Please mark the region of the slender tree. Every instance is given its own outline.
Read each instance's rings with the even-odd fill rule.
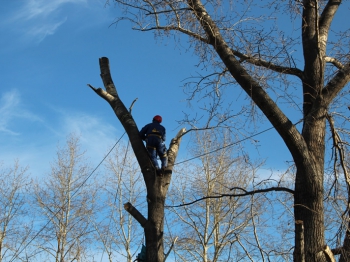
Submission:
[[[22,168],[17,160],[12,167],[8,168],[0,164],[0,244],[0,261],[12,261],[15,259],[25,261],[35,254],[30,248],[27,248],[25,253],[19,254],[19,251],[23,249],[30,239],[32,231],[32,222],[29,213],[29,201],[30,192],[29,188],[30,184],[27,173],[27,168]]]
[[[97,185],[92,182],[88,183],[87,179],[91,172],[91,168],[85,163],[84,155],[79,146],[79,137],[72,135],[67,140],[67,145],[63,148],[59,148],[57,152],[57,158],[52,167],[50,175],[42,181],[36,184],[35,194],[37,209],[42,218],[41,230],[36,238],[36,244],[44,257],[49,260],[53,259],[57,262],[82,261],[92,261],[93,257],[89,257],[88,249],[92,236],[93,229],[91,221],[94,215]]]
[[[227,132],[215,128],[215,130],[206,130],[196,134],[196,144],[193,151],[194,155],[202,155],[198,161],[177,170],[177,178],[173,186],[170,199],[175,203],[188,203],[205,196],[213,196],[192,205],[185,205],[181,207],[176,207],[171,209],[175,216],[173,235],[179,235],[175,249],[181,261],[209,261],[216,262],[224,260],[240,260],[249,256],[253,259],[256,245],[249,245],[255,243],[254,228],[252,221],[253,217],[259,217],[260,209],[263,202],[257,198],[254,203],[250,202],[251,198],[234,197],[230,198],[219,198],[223,194],[234,194],[240,192],[238,188],[248,188],[252,186],[254,172],[245,160],[244,156],[234,156],[234,152],[238,147],[227,147],[231,142]],[[209,153],[216,148],[225,148],[213,153]]]
[[[303,223],[304,237],[303,251],[306,261],[326,261],[329,255],[325,252],[324,189],[324,177],[327,154],[326,147],[326,113],[335,110],[339,116],[344,113],[344,95],[348,92],[345,88],[350,79],[349,40],[349,28],[344,22],[336,24],[339,27],[331,27],[337,12],[345,8],[348,3],[341,0],[263,1],[209,1],[191,0],[147,1],[135,0],[131,1],[115,0],[128,10],[122,18],[132,22],[134,29],[142,31],[155,31],[157,35],[168,35],[172,32],[188,36],[190,47],[199,55],[201,63],[206,70],[213,69],[213,74],[202,77],[191,94],[195,95],[204,89],[219,94],[232,85],[232,90],[227,93],[235,102],[240,94],[237,84],[252,103],[250,114],[255,112],[256,107],[273,126],[289,151],[296,167],[294,202],[294,218]],[[284,106],[284,101],[296,107],[296,112],[301,114],[300,121],[293,121],[294,116],[289,109]],[[299,254],[301,250],[296,250],[295,254]],[[296,243],[295,248],[302,246]],[[299,241],[297,236],[295,242]]]
[[[105,165],[107,171],[104,179],[103,192],[105,207],[102,211],[103,217],[103,221],[96,226],[96,230],[98,233],[98,238],[102,240],[104,251],[108,256],[110,262],[115,261],[115,258],[122,259],[128,262],[134,261],[137,252],[141,252],[139,248],[143,245],[144,235],[141,228],[130,214],[124,210],[124,203],[133,203],[138,210],[145,210],[145,206],[144,200],[146,196],[144,184],[142,182],[142,176],[135,158],[128,143],[127,147],[119,145],[115,150]]]

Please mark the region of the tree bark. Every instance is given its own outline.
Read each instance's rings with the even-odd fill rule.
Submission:
[[[343,245],[341,249],[341,255],[339,261],[340,262],[345,262],[350,261],[350,227],[349,229],[350,223],[348,223],[348,226],[346,230],[346,234],[344,238]],[[349,215],[350,217],[350,214]]]
[[[295,236],[296,240],[295,243],[294,258],[294,262],[305,262],[305,258],[304,241],[304,230],[303,221],[297,220],[299,221],[295,221]]]
[[[144,229],[145,234],[147,261],[152,262],[164,262],[163,230],[164,226],[164,208],[166,196],[171,180],[171,175],[181,141],[181,137],[185,130],[180,130],[176,137],[171,140],[168,152],[168,167],[166,168],[163,176],[157,176],[156,171],[150,160],[148,153],[139,135],[139,130],[133,118],[119,97],[111,76],[109,62],[108,58],[104,57],[99,59],[102,80],[106,89],[96,88],[89,85],[97,94],[108,102],[112,108],[115,114],[123,126],[130,140],[131,145],[141,169],[147,190],[148,216],[146,220],[136,209],[133,209],[131,205],[126,204],[127,209],[131,214],[136,216]]]
[[[279,133],[292,155],[297,169],[295,187],[295,219],[304,221],[305,239],[305,261],[326,261],[326,256],[320,251],[324,245],[324,223],[323,190],[325,143],[325,117],[327,107],[331,101],[330,97],[335,94],[322,95],[325,64],[324,59],[328,29],[337,7],[333,5],[324,11],[324,18],[319,26],[318,5],[317,0],[303,0],[303,31],[302,35],[305,64],[304,72],[300,76],[303,83],[304,104],[303,102],[304,126],[301,134],[261,86],[249,74],[236,58],[228,45],[223,38],[217,25],[211,18],[200,0],[188,0],[188,4],[207,35],[208,43],[211,44],[233,77],[261,110]],[[332,89],[335,93],[339,92],[340,86]]]

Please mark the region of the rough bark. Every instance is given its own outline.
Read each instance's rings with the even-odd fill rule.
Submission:
[[[164,208],[166,196],[171,180],[172,169],[175,162],[181,140],[181,136],[185,131],[184,129],[180,130],[177,136],[171,140],[168,152],[168,166],[165,171],[163,176],[157,176],[156,171],[151,162],[146,149],[139,135],[139,130],[132,116],[119,97],[111,76],[108,58],[104,57],[99,59],[100,64],[101,76],[105,89],[95,88],[89,85],[95,92],[109,103],[117,117],[123,126],[130,140],[131,145],[141,169],[146,186],[147,191],[148,213],[147,219],[142,216],[132,205],[126,204],[125,207],[141,224],[145,233],[147,261],[158,262],[164,262],[163,230],[164,226]]]
[[[328,105],[336,95],[348,82],[349,76],[344,67],[330,82],[333,88],[327,87],[325,94],[323,83],[324,79],[326,42],[331,21],[341,1],[329,1],[320,19],[318,15],[318,1],[312,0],[303,1],[302,35],[305,67],[301,77],[303,89],[304,101],[303,106],[304,122],[302,134],[296,128],[259,84],[249,74],[235,57],[233,52],[223,38],[217,25],[211,18],[200,0],[188,0],[188,4],[207,35],[208,42],[215,50],[233,77],[261,110],[279,133],[292,155],[297,169],[295,187],[295,219],[303,221],[305,233],[305,261],[325,261],[326,257],[323,252],[319,252],[324,245],[324,219],[323,196],[325,140],[325,116]],[[336,79],[340,73],[339,80]]]
[[[340,250],[340,257],[339,262],[345,262],[350,261],[350,231],[349,229],[350,223],[348,223],[348,227],[347,227],[342,248]]]
[[[305,258],[304,241],[304,230],[303,221],[298,220],[300,221],[295,221],[295,235],[296,241],[294,253],[294,261],[297,262],[305,262]]]

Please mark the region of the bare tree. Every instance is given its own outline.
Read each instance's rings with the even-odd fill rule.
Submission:
[[[0,176],[0,254],[0,261],[13,261],[15,258],[23,261],[28,261],[26,260],[36,253],[27,248],[25,254],[19,254],[19,251],[24,248],[30,239],[32,231],[32,222],[30,218],[29,211],[28,201],[30,197],[29,190],[30,182],[27,173],[27,168],[22,168],[17,160],[12,167],[6,168],[1,163]]]
[[[182,136],[185,131],[184,129],[180,130],[175,138],[171,140],[168,151],[168,165],[162,177],[156,175],[156,170],[151,161],[147,151],[139,135],[139,131],[130,111],[128,111],[118,95],[117,91],[112,79],[109,64],[108,58],[104,57],[99,59],[100,65],[101,77],[106,89],[96,88],[90,85],[88,86],[97,93],[101,97],[107,101],[123,126],[130,140],[131,145],[141,170],[146,187],[147,193],[148,214],[147,219],[129,202],[124,205],[125,209],[135,218],[144,229],[146,247],[147,261],[164,262],[164,244],[163,240],[164,234],[164,208],[166,196],[170,184],[173,167],[176,159]]]
[[[92,261],[93,259],[88,256],[88,246],[91,239],[93,228],[89,220],[93,220],[95,205],[97,184],[94,185],[92,181],[87,181],[91,171],[84,158],[84,153],[80,148],[78,136],[71,135],[67,140],[67,145],[63,148],[59,148],[57,152],[57,158],[52,166],[50,175],[38,183],[35,190],[35,196],[38,210],[41,214],[42,225],[36,240],[37,248],[41,250],[41,254],[47,259],[53,259],[57,262],[80,261]]]
[[[179,237],[175,249],[181,261],[210,261],[215,262],[222,261],[239,260],[249,257],[253,260],[256,245],[251,245],[257,237],[254,233],[254,227],[253,218],[259,216],[263,202],[257,198],[251,203],[249,198],[231,197],[233,198],[209,198],[191,205],[186,205],[172,209],[178,220],[174,227],[174,231],[178,230],[177,234]],[[189,166],[177,169],[177,178],[173,185],[170,199],[176,203],[187,203],[204,196],[218,196],[229,193],[233,194],[239,191],[239,188],[252,188],[254,172],[244,156],[234,156],[234,149],[238,150],[238,144],[235,148],[226,146],[233,143],[227,133],[219,129],[204,131],[196,135],[196,145],[193,151],[194,155],[202,155],[198,163],[194,162]],[[224,148],[213,153],[209,152],[218,148]]]
[[[130,214],[124,210],[124,203],[133,203],[138,210],[145,210],[145,203],[146,193],[139,167],[128,143],[127,146],[118,145],[105,165],[107,171],[105,175],[103,189],[103,194],[105,201],[105,207],[102,212],[104,219],[95,227],[99,237],[102,241],[104,250],[107,254],[110,262],[115,261],[115,258],[123,259],[123,261],[132,262],[136,252],[141,251],[137,248],[142,246],[144,238],[144,234],[141,228]]]
[[[305,261],[326,261],[328,256],[325,251],[324,188],[325,165],[330,156],[326,150],[326,116],[331,110],[342,116],[347,109],[346,102],[347,86],[350,78],[349,41],[349,27],[343,23],[331,24],[337,12],[347,7],[348,2],[337,0],[320,1],[316,0],[288,1],[210,1],[190,0],[148,1],[136,0],[132,1],[116,0],[127,12],[117,22],[123,19],[132,22],[134,29],[142,31],[154,31],[158,35],[182,34],[188,36],[190,46],[199,56],[201,65],[208,70],[212,69],[213,73],[207,76],[200,76],[200,80],[193,90],[192,97],[204,91],[221,95],[226,94],[234,100],[242,93],[230,91],[230,85],[237,91],[239,86],[251,103],[241,105],[247,109],[248,119],[256,119],[257,110],[264,115],[278,133],[292,156],[296,169],[294,197],[294,215],[296,220],[303,222]],[[343,130],[348,130],[347,120],[343,118],[345,124]],[[293,106],[294,110],[285,106],[286,103]],[[247,135],[249,130],[242,126]],[[299,122],[295,115],[299,115]]]

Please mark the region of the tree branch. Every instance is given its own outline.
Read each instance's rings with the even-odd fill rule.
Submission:
[[[338,255],[342,254],[343,250],[344,252],[343,247],[339,247],[337,248],[331,249],[331,251],[334,255]]]
[[[181,140],[182,137],[185,132],[186,134],[186,129],[184,128],[182,128],[172,140],[171,140],[169,148],[167,152],[168,158],[168,165],[166,169],[165,170],[165,174],[173,173],[172,172],[173,167],[175,163],[175,162],[178,152]]]
[[[325,59],[324,57],[325,62],[331,63],[339,69],[343,69],[344,67],[344,66],[340,61],[335,58],[326,56]]]
[[[99,59],[100,69],[101,73],[100,75],[101,77],[107,92],[108,93],[112,96],[114,97],[118,97],[117,91],[112,79],[110,71],[109,61],[107,57],[103,57]]]
[[[87,84],[94,92],[104,99],[109,103],[111,103],[113,101],[114,97],[107,92],[101,88],[96,88],[89,84]]]
[[[336,75],[332,78],[324,88],[322,91],[326,105],[327,106],[328,106],[342,89],[346,85],[349,83],[350,79],[350,62],[348,62],[342,69],[338,71]]]
[[[329,0],[322,13],[320,17],[320,20],[319,24],[321,33],[322,34],[325,32],[329,32],[329,28],[331,23],[338,8],[341,2],[341,0]]]
[[[138,99],[137,97],[135,100],[134,98],[134,100],[129,108],[129,109],[130,114],[135,103]]]
[[[280,187],[274,187],[263,189],[259,189],[251,191],[246,191],[245,189],[236,187],[231,189],[231,190],[238,189],[244,191],[244,193],[236,194],[221,194],[217,196],[208,196],[197,199],[191,202],[186,203],[178,205],[172,206],[165,206],[168,208],[180,207],[185,206],[191,205],[197,202],[207,199],[216,199],[226,197],[239,197],[253,195],[259,193],[265,193],[269,192],[278,191],[286,192],[292,194],[294,194],[294,190],[288,189],[290,188]]]
[[[150,27],[146,28],[146,27],[138,29],[135,30],[137,30],[145,32],[146,31],[160,30],[169,31],[178,31],[187,35],[203,42],[209,44],[209,40],[206,38],[202,37],[202,36],[191,31],[178,26],[172,26],[168,25],[170,26],[162,26]]]
[[[95,88],[89,84],[87,85],[95,92],[109,103],[120,122],[123,126],[129,138],[134,152],[141,169],[144,176],[147,175],[153,176],[155,172],[147,172],[152,170],[152,165],[147,152],[141,139],[139,136],[139,130],[129,110],[131,110],[132,105],[128,111],[124,104],[119,97],[115,86],[112,79],[110,71],[109,61],[107,57],[103,57],[99,59],[99,61],[101,74],[100,75],[104,84],[106,90],[99,88]]]
[[[143,229],[148,221],[133,205],[129,202],[128,202],[124,204],[124,209],[136,219],[140,224],[143,227]]]
[[[211,44],[233,77],[269,120],[280,135],[289,149],[296,163],[302,159],[310,159],[309,155],[309,151],[302,136],[296,128],[287,117],[256,80],[252,78],[245,68],[238,61],[230,48],[223,38],[218,27],[208,14],[208,13],[200,0],[188,0],[188,3],[197,19],[206,33]]]
[[[257,59],[251,56],[246,55],[236,50],[231,49],[233,54],[238,57],[240,58],[240,62],[247,62],[254,65],[264,67],[273,71],[280,73],[282,73],[296,76],[302,80],[303,78],[303,73],[300,69],[296,68],[294,68],[279,66],[271,62],[266,61],[262,59]]]
[[[177,236],[172,242],[172,243],[168,251],[165,255],[164,257],[164,261],[166,261],[166,260],[173,248],[178,238]]]
[[[330,250],[329,246],[325,245],[323,248],[323,253],[325,254],[327,261],[328,262],[334,262],[336,261],[333,254],[331,248]]]

